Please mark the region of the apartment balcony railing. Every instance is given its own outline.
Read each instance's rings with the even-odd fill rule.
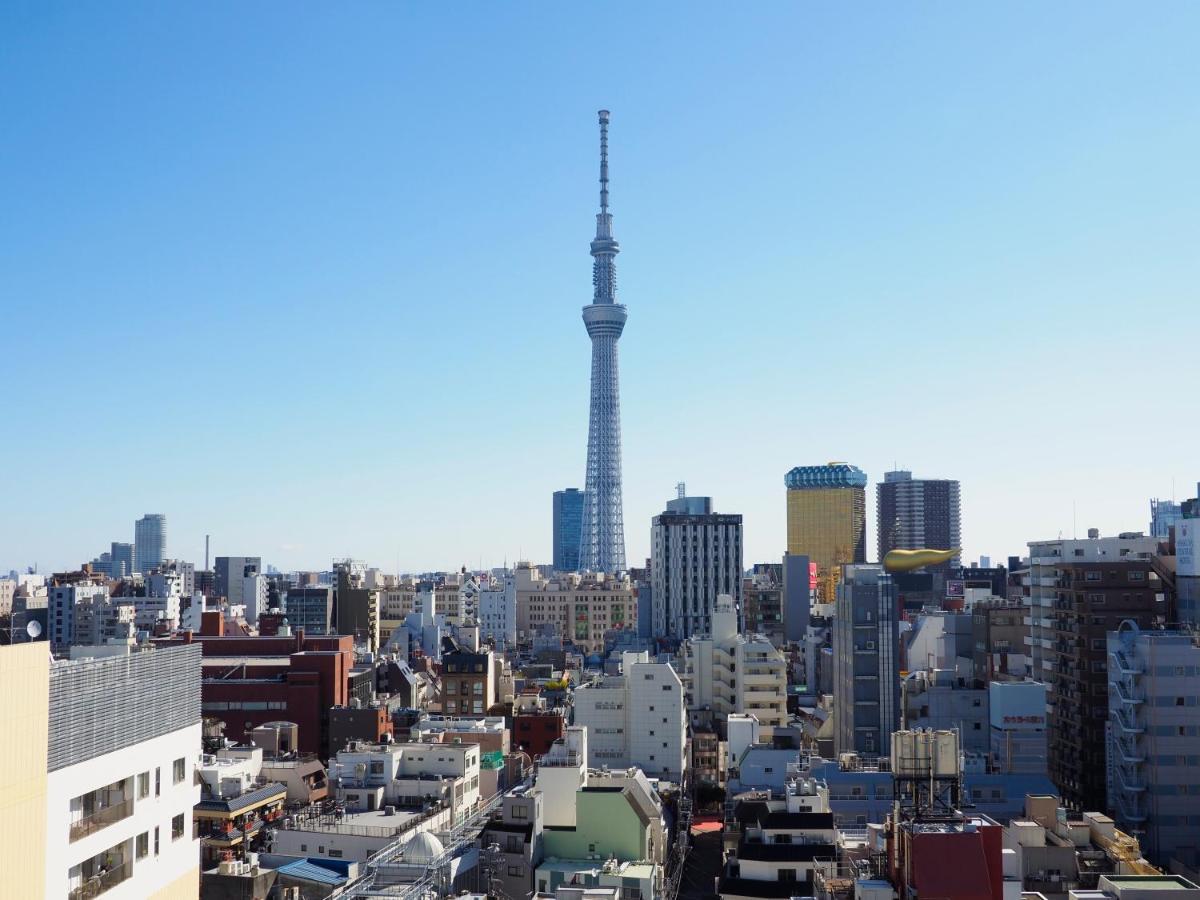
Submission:
[[[543,768],[550,767],[576,767],[580,765],[582,761],[581,755],[577,752],[569,752],[555,756],[546,755],[538,758],[538,766]]]
[[[130,798],[104,808],[71,823],[70,828],[70,842],[75,842],[133,814],[134,801]]]
[[[78,887],[72,890],[68,896],[68,900],[87,900],[100,896],[132,876],[132,863],[126,862],[100,875],[94,875],[88,878]]]

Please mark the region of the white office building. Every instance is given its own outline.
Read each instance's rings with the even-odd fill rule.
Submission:
[[[120,656],[54,662],[50,668],[45,880],[45,897],[171,898],[196,897],[199,891],[199,841],[193,838],[192,811],[201,794],[193,774],[201,752],[201,654],[199,645],[130,651]]]
[[[586,765],[595,768],[624,768],[637,765],[649,776],[678,782],[684,774],[686,743],[686,712],[682,681],[670,664],[650,662],[648,653],[622,653],[622,675],[602,676],[574,691],[574,724],[588,728]]]
[[[732,714],[752,714],[762,726],[784,726],[787,722],[786,696],[787,686],[787,660],[765,635],[740,633],[733,598],[727,594],[717,598],[712,618],[712,636],[688,638],[680,648],[688,709],[694,712],[710,711],[715,719],[724,722]]]
[[[742,515],[714,514],[710,497],[681,496],[667,503],[666,511],[652,519],[652,549],[651,580],[653,611],[653,635],[679,638],[706,635],[711,632],[713,611],[718,595],[727,594],[734,598],[735,608],[740,610],[742,598]]]

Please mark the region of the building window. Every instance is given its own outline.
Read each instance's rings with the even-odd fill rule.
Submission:
[[[523,876],[523,867],[519,865],[510,865],[508,868],[508,875],[512,877],[518,877]]]
[[[136,836],[136,846],[135,853],[136,859],[141,859],[147,856],[149,852],[149,832],[144,832]]]
[[[144,799],[149,796],[150,784],[150,776],[149,772],[139,773],[137,780],[138,783],[137,794],[138,799]]]
[[[343,851],[340,849],[330,849],[328,855],[332,858],[341,858],[343,855]]]
[[[158,856],[160,852],[160,829],[156,826],[154,830],[154,855]]]
[[[172,818],[172,840],[177,840],[183,837],[185,829],[185,818],[184,814],[179,814]]]
[[[526,805],[514,805],[512,808],[512,814],[514,819],[523,819],[528,818],[528,811]]]
[[[174,761],[173,768],[173,780],[174,784],[178,784],[184,780],[186,776],[186,758],[180,758]]]
[[[157,797],[161,795],[161,768],[156,766],[155,773],[155,796]]]

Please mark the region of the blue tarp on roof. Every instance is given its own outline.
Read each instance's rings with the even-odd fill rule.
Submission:
[[[348,881],[346,876],[307,859],[301,859],[277,868],[278,873],[295,878],[318,883],[336,886]]]

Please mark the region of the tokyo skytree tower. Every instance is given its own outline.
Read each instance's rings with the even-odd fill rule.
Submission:
[[[615,259],[620,247],[612,235],[612,217],[608,209],[608,180],[607,135],[609,112],[602,109],[599,113],[600,139],[600,211],[597,216],[596,236],[591,243],[593,262],[593,300],[581,312],[592,346],[589,431],[579,566],[581,570],[614,573],[626,570],[623,518],[618,345],[627,317],[626,307],[616,302]]]

